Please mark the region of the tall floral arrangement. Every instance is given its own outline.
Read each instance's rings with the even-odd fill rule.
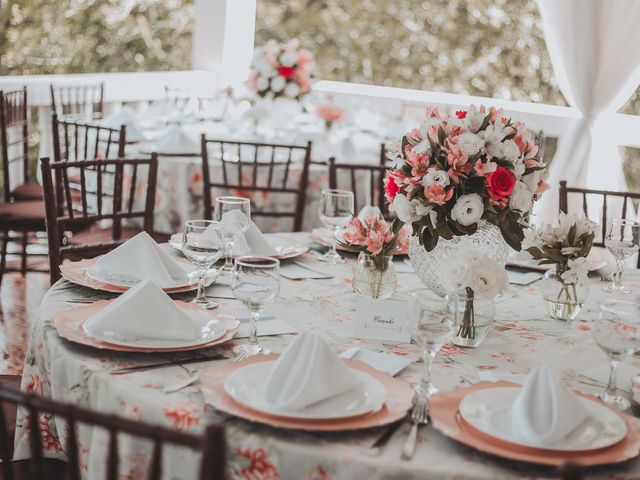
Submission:
[[[548,187],[544,180],[545,165],[535,157],[539,148],[535,143],[533,134],[521,123],[504,116],[502,110],[472,105],[469,109],[456,112],[450,116],[434,108],[427,109],[426,119],[419,127],[409,132],[387,152],[394,162],[385,179],[386,198],[400,221],[412,225],[414,235],[419,236],[421,244],[430,252],[435,247],[440,237],[447,239],[476,232],[478,221],[483,219],[499,227],[506,242],[514,249],[520,250],[525,226],[534,200]]]
[[[250,74],[247,82],[247,86],[259,96],[265,98],[273,98],[283,97],[298,100],[310,91],[315,64],[313,56],[308,50],[300,47],[300,43],[297,39],[293,39],[283,44],[272,40],[268,41],[265,45],[256,49],[250,67]]]

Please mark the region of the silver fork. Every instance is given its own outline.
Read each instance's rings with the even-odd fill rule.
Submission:
[[[419,426],[429,424],[429,409],[427,400],[423,396],[418,396],[412,410],[411,415],[412,428],[403,446],[401,456],[402,460],[410,460],[414,455],[416,447],[418,430]]]

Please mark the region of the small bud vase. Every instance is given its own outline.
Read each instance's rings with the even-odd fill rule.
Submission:
[[[385,299],[391,297],[395,292],[397,281],[397,275],[393,265],[392,256],[388,255],[373,255],[364,251],[359,254],[357,262],[353,268],[353,275],[352,284],[354,292],[364,296],[379,299]]]
[[[493,299],[476,295],[471,288],[465,288],[446,296],[447,308],[447,314],[454,324],[454,335],[451,341],[454,345],[467,348],[476,348],[483,342],[486,337],[495,318],[495,303]]]
[[[557,274],[555,269],[551,269],[546,272],[543,278],[541,286],[548,314],[555,319],[567,321],[572,321],[578,316],[586,299],[589,289],[589,284],[573,283],[567,283]]]

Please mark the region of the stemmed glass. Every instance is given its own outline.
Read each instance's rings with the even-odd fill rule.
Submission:
[[[638,251],[640,242],[640,223],[633,221],[622,219],[613,219],[608,222],[608,229],[604,244],[616,259],[617,269],[612,282],[604,286],[603,290],[613,293],[627,293],[631,292],[622,284],[622,272],[623,266],[626,260]]]
[[[337,236],[339,231],[352,219],[354,210],[354,196],[352,192],[343,190],[326,189],[322,191],[320,202],[319,218],[322,222],[332,233],[332,248],[323,255],[320,260],[333,264],[345,262],[337,251]]]
[[[194,300],[195,303],[205,308],[210,309],[216,308],[218,304],[206,297],[204,281],[208,269],[221,257],[224,246],[222,230],[222,226],[219,222],[215,222],[210,220],[191,220],[184,223],[183,244],[182,250],[185,257],[195,265],[198,269],[199,281],[197,294]]]
[[[213,217],[214,220],[222,223],[225,242],[225,264],[220,270],[223,274],[230,275],[233,270],[233,244],[250,228],[251,214],[251,208],[249,199],[241,197],[227,196],[217,197]]]
[[[640,306],[628,301],[617,300],[603,303],[600,308],[599,316],[595,323],[594,334],[595,343],[608,355],[610,362],[610,372],[608,384],[604,393],[599,396],[608,405],[624,410],[630,407],[629,400],[621,396],[617,390],[617,368],[620,360],[633,355],[640,350]]]
[[[423,349],[424,359],[423,373],[420,384],[416,388],[417,392],[428,398],[439,391],[432,383],[431,374],[434,360],[437,353],[452,338],[454,331],[454,323],[446,316],[442,299],[436,297],[430,292],[426,290],[415,290],[411,295],[410,314],[408,324],[408,330],[416,344]]]
[[[236,298],[242,302],[248,308],[250,315],[250,322],[249,343],[237,346],[234,350],[238,358],[244,358],[264,352],[269,353],[258,343],[257,334],[257,322],[265,306],[273,301],[278,295],[280,286],[279,271],[280,262],[276,259],[268,257],[248,256],[235,258],[232,285],[232,290]]]

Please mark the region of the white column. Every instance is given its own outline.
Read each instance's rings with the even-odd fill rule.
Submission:
[[[256,0],[195,0],[192,54],[192,69],[197,70],[207,70],[219,73],[222,85],[238,85],[245,81],[247,77],[254,46]]]

